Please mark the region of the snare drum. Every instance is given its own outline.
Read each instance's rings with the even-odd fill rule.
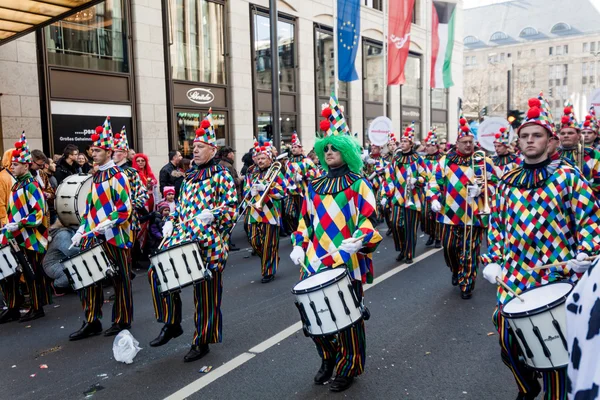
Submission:
[[[562,368],[567,366],[569,361],[568,347],[566,337],[566,316],[565,303],[567,297],[573,289],[574,285],[565,281],[561,281],[529,289],[519,295],[524,301],[514,298],[508,301],[501,311],[502,316],[507,320],[516,337],[525,359],[525,363],[533,369],[544,371]]]
[[[293,287],[292,292],[296,297],[295,305],[299,310],[305,333],[309,336],[320,336],[334,334],[350,326],[363,318],[367,319],[368,310],[361,304],[353,287],[345,265],[341,265],[334,269],[327,269],[302,280]]]
[[[179,291],[187,286],[212,278],[211,272],[205,267],[201,257],[201,250],[199,242],[194,241],[190,242],[184,242],[156,253],[150,257],[151,264],[160,283],[160,292],[164,295]]]
[[[61,261],[64,267],[64,271],[71,286],[77,291],[95,284],[115,274],[115,269],[109,260],[100,243],[75,255]]]
[[[64,226],[79,225],[86,208],[87,197],[91,190],[92,182],[92,176],[85,174],[70,175],[57,187],[55,205],[58,218]]]
[[[0,248],[0,281],[5,279],[19,272],[20,272],[21,268],[18,263],[15,257],[10,245],[6,245]]]

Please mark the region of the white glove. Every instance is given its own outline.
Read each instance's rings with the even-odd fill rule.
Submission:
[[[496,279],[497,278],[502,279],[502,268],[499,264],[495,263],[489,263],[483,270],[483,277],[488,281],[493,284],[497,284]]]
[[[295,176],[295,181],[297,182],[301,182],[303,180],[303,176],[299,173],[298,172]]]
[[[163,226],[162,230],[162,234],[163,238],[166,237],[168,237],[172,235],[174,227],[173,226],[173,222],[171,221],[166,221]]]
[[[114,225],[114,221],[110,220],[111,219],[106,219],[100,223],[95,227],[95,231],[96,231],[99,233],[103,233]]]
[[[212,223],[215,219],[214,215],[213,214],[210,210],[204,210],[199,214],[198,218],[203,224],[208,225],[212,224]]]
[[[349,254],[354,254],[358,252],[363,246],[362,240],[357,240],[353,238],[348,238],[350,239],[344,239],[341,244],[339,248],[339,250],[344,251]]]
[[[478,186],[480,185],[468,185],[467,188],[468,193],[468,197],[472,198],[473,199],[479,196],[481,193],[482,192],[480,187]]]
[[[290,255],[290,258],[295,265],[298,265],[303,261],[305,257],[305,253],[302,247],[300,246],[294,246],[294,247]]]
[[[267,187],[263,184],[261,183],[257,183],[252,186],[251,191],[252,196],[256,196],[258,193],[263,192],[266,188]]]
[[[74,235],[71,240],[72,244],[72,248],[73,247],[79,246],[80,242],[81,242],[84,230],[84,227],[82,226],[81,225]]]
[[[436,213],[440,212],[442,208],[442,207],[441,203],[437,200],[433,200],[432,204],[431,205],[431,210]]]
[[[387,203],[387,198],[383,197],[385,198],[382,198],[380,203],[382,207],[385,207]]]
[[[568,261],[567,267],[577,273],[582,273],[586,272],[589,268],[593,262],[587,260],[588,256],[585,252],[580,252],[575,259],[572,259]]]
[[[410,178],[409,179],[409,183],[411,187],[414,187],[415,186],[417,182],[417,178],[412,177]]]
[[[6,231],[13,232],[19,230],[19,228],[18,223],[12,222],[10,222],[6,224],[5,227],[4,227]]]

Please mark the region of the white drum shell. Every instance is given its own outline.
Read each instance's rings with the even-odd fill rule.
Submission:
[[[341,280],[329,282],[322,282],[318,273],[307,278],[296,285],[292,291],[295,294],[298,305],[303,308],[309,323],[305,323],[309,335],[314,336],[330,335],[339,332],[357,322],[363,317],[360,307],[356,305],[355,301],[357,298],[352,287],[351,281],[345,267],[340,267],[337,271],[344,275]],[[309,289],[304,293],[299,293],[298,287],[301,283],[303,288],[310,286],[314,280],[314,290]],[[347,314],[344,305],[344,303],[349,312]],[[343,296],[343,301],[339,293],[340,291]],[[314,305],[314,310],[311,305],[311,301]],[[331,271],[330,269],[323,272]],[[329,303],[327,305],[326,298]]]
[[[10,245],[7,245],[0,248],[0,281],[5,279],[19,272],[20,267],[13,253]]]
[[[201,257],[201,249],[198,242],[187,242],[159,252],[150,257],[151,264],[154,269],[160,283],[160,291],[162,295],[178,291],[185,287],[211,278],[211,273],[206,268]]]
[[[91,190],[92,182],[92,176],[85,174],[78,174],[67,177],[58,187],[56,193],[55,205],[58,218],[64,226],[79,225],[86,207],[87,197]]]
[[[74,290],[81,290],[105,279],[109,275],[113,275],[115,271],[101,245],[97,245],[84,251],[77,255],[62,261],[65,271]]]

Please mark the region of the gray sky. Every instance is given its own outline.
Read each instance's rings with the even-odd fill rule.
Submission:
[[[463,0],[464,8],[469,8],[491,4],[504,2],[507,0]],[[593,4],[597,7],[596,8],[600,9],[600,0],[590,0],[592,4]]]

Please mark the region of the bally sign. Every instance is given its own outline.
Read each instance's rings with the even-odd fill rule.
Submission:
[[[186,94],[188,99],[192,102],[198,104],[209,104],[213,102],[215,98],[213,94],[209,89],[199,88],[193,88],[188,90]]]

